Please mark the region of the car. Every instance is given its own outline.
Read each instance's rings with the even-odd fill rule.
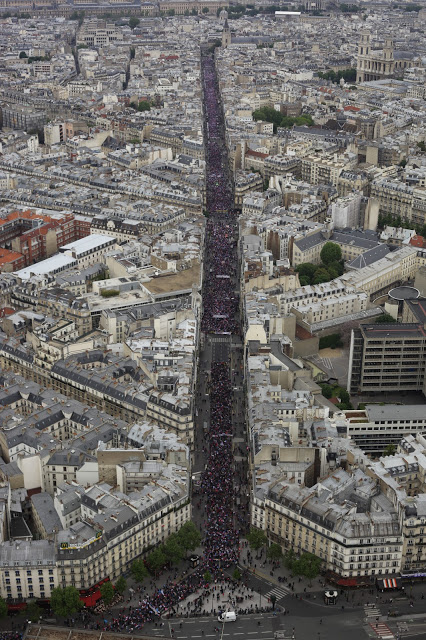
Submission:
[[[231,612],[225,612],[219,615],[218,617],[218,621],[223,623],[226,622],[235,622],[237,618],[237,614],[233,611],[229,611]]]

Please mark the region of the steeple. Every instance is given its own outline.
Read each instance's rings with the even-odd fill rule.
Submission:
[[[228,24],[228,20],[226,18],[225,20],[222,35],[222,46],[223,48],[227,48],[231,43],[231,32]]]

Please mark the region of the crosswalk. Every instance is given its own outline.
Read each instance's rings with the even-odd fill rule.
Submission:
[[[278,601],[286,596],[290,593],[290,590],[284,587],[276,586],[278,587],[276,587],[266,594],[266,598],[271,598],[272,595],[276,596],[277,601]]]
[[[373,618],[379,617],[382,615],[380,610],[379,610],[375,604],[364,604],[364,611],[367,618],[370,618],[375,617]]]
[[[370,626],[377,636],[383,640],[395,640],[395,636],[389,628],[384,622],[369,622]]]

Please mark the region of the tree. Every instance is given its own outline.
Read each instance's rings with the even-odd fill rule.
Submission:
[[[212,580],[212,576],[211,574],[208,570],[204,573],[203,578],[206,584],[209,584]]]
[[[331,278],[329,273],[327,269],[325,267],[321,266],[316,270],[312,283],[313,284],[319,284],[327,282],[329,282]]]
[[[315,273],[318,268],[318,265],[315,265],[311,263],[302,263],[298,265],[297,265],[295,269],[299,276],[303,276],[307,277],[311,281]]]
[[[375,323],[379,324],[384,323],[395,323],[396,321],[394,317],[387,313],[384,313],[376,317],[375,322]]]
[[[258,550],[266,544],[267,540],[265,533],[261,530],[255,528],[251,528],[250,532],[246,537],[251,549]]]
[[[272,594],[270,598],[272,606],[272,609],[275,610],[275,606],[277,597],[276,596],[275,594]]]
[[[25,59],[29,57],[28,56],[25,51],[21,51],[19,55],[20,60],[21,59]]]
[[[109,581],[101,585],[100,590],[101,595],[104,603],[107,607],[112,603],[114,596],[114,588],[111,582]]]
[[[8,610],[7,604],[3,598],[0,598],[0,619],[6,617]]]
[[[140,101],[137,107],[137,110],[141,112],[145,111],[149,111],[151,109],[151,105],[149,101],[143,100],[141,101]]]
[[[124,593],[127,587],[127,583],[124,577],[122,576],[120,576],[115,585],[115,590],[121,595]]]
[[[237,568],[236,568],[233,573],[232,576],[233,580],[237,582],[240,580],[241,580],[241,573],[239,569]]]
[[[140,24],[140,20],[136,17],[132,16],[129,20],[129,25],[132,30]]]
[[[39,621],[42,614],[42,609],[37,605],[35,601],[30,601],[32,602],[29,602],[25,611],[25,616],[26,614],[27,619],[34,623]]]
[[[301,276],[300,278],[299,276],[300,285],[302,286],[306,286],[310,285],[310,278],[309,278],[306,276]]]
[[[133,578],[134,578],[136,582],[142,583],[149,574],[147,567],[142,559],[136,559],[131,566],[131,574]]]
[[[83,605],[78,590],[73,586],[68,586],[64,588],[57,587],[52,590],[50,600],[50,605],[55,614],[55,615],[66,618],[76,613],[81,609]]]
[[[202,13],[206,14],[209,13],[209,8],[207,7],[203,7],[202,12]]]
[[[291,571],[293,571],[293,568],[294,564],[297,560],[297,558],[295,552],[291,548],[285,552],[283,559],[283,563],[286,568]]]
[[[346,404],[350,403],[350,396],[347,390],[339,386],[337,390],[335,390],[335,394],[340,398],[341,403],[345,403]]]
[[[318,557],[310,553],[303,553],[297,562],[296,569],[297,573],[309,579],[310,583],[319,573],[321,563],[321,559]]]
[[[333,393],[333,387],[330,385],[326,384],[322,384],[321,386],[322,390],[322,395],[326,398],[328,399],[332,397]]]
[[[164,567],[167,562],[167,557],[164,552],[162,548],[158,548],[151,552],[147,559],[147,563],[149,568],[151,572],[157,575],[158,571]]]
[[[172,564],[178,564],[183,558],[185,554],[185,549],[181,546],[178,535],[175,533],[169,536],[163,547],[163,551],[166,557],[168,562]]]
[[[321,251],[320,256],[321,260],[324,265],[327,265],[335,262],[339,262],[342,258],[342,253],[341,249],[339,245],[333,242],[326,242]]]
[[[267,556],[270,560],[275,561],[279,561],[282,557],[282,550],[280,545],[276,543],[272,543],[274,544],[271,544],[267,551]]]
[[[188,521],[180,528],[177,534],[181,546],[186,551],[194,551],[201,543],[201,535],[200,533],[192,521]]]
[[[384,458],[385,457],[393,455],[396,453],[396,445],[394,444],[390,444],[388,445],[387,445],[383,453]]]

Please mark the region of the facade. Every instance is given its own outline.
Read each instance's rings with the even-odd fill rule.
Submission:
[[[309,552],[321,558],[323,568],[342,577],[375,576],[400,573],[403,541],[401,528],[396,510],[372,480],[360,471],[349,474],[339,470],[309,489],[285,482],[279,482],[267,491],[256,487],[251,512],[251,524],[257,528],[264,530],[269,540],[280,545],[285,551],[291,549],[298,554]],[[341,499],[344,494],[351,503],[351,507]],[[386,512],[381,511],[386,504]],[[323,500],[326,494],[329,500]]]
[[[394,76],[415,65],[415,62],[412,56],[402,53],[402,55],[395,55],[400,52],[395,52],[393,40],[389,38],[385,39],[383,48],[379,49],[372,46],[370,33],[366,31],[362,31],[358,46],[357,67],[357,82],[363,82],[374,81],[386,79]]]
[[[417,391],[425,392],[426,337],[422,323],[360,325],[359,329],[353,330],[351,340],[348,385],[348,389],[352,394],[386,392]]]

